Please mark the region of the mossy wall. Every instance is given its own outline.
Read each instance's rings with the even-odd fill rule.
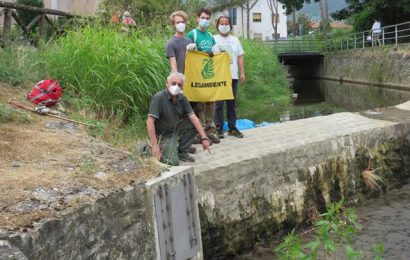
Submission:
[[[343,198],[349,203],[356,203],[366,197],[376,196],[387,191],[392,188],[406,184],[409,180],[410,174],[410,126],[400,124],[386,129],[367,132],[339,138],[301,147],[276,154],[272,154],[254,161],[243,162],[238,168],[239,172],[253,167],[247,180],[239,184],[235,178],[226,184],[220,177],[217,184],[213,187],[221,200],[214,201],[212,205],[205,203],[200,203],[201,225],[205,259],[225,259],[249,250],[257,243],[262,245],[282,236],[294,227],[308,224],[315,214],[325,212],[328,205]],[[364,181],[362,173],[366,170],[371,170],[383,179],[379,190],[369,190]],[[215,174],[219,176],[223,174],[228,175],[233,166],[225,171],[221,169]],[[235,209],[229,208],[232,204],[231,199],[238,199],[238,205]],[[200,197],[206,187],[201,187],[201,181],[198,182]],[[237,179],[245,179],[240,172]]]
[[[391,45],[351,50],[332,52],[326,53],[325,56],[320,77],[340,80],[357,81],[365,83],[390,86],[402,89],[410,88],[410,44],[401,44],[397,46]]]

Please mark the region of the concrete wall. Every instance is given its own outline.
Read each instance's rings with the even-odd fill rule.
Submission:
[[[34,228],[21,231],[10,231],[0,230],[0,257],[6,255],[12,255],[19,259],[59,259],[167,259],[160,255],[154,201],[154,197],[160,185],[167,185],[172,186],[183,181],[184,175],[193,175],[192,167],[174,167],[168,172],[163,173],[160,177],[151,180],[145,184],[130,186],[118,192],[102,195],[101,198],[90,204],[82,206],[70,212],[65,212],[55,219],[46,219],[34,224]],[[199,252],[193,259],[202,259],[202,252]]]
[[[410,59],[409,44],[400,44],[397,48],[393,45],[386,45],[386,46],[335,52],[326,54],[324,60],[322,70],[321,77],[339,80],[356,81],[373,84],[378,84],[403,89],[410,89]]]
[[[243,141],[225,139],[219,150],[214,149],[211,155],[198,159],[195,173],[198,186],[204,254],[206,258],[217,256],[232,256],[242,251],[251,249],[257,242],[262,243],[281,235],[285,231],[309,219],[311,212],[318,211],[322,213],[330,202],[339,200],[343,197],[349,200],[360,198],[366,191],[360,174],[368,167],[368,156],[369,152],[383,164],[371,166],[380,169],[377,173],[385,179],[387,186],[405,182],[410,175],[410,132],[410,122],[398,124],[379,120],[373,120],[350,113],[342,113],[329,116],[305,119],[269,127],[252,129],[246,132]],[[392,163],[384,158],[386,154],[396,158],[398,165],[391,167]]]

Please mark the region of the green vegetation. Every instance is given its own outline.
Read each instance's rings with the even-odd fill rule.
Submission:
[[[410,14],[410,2],[407,0],[397,0],[393,1],[381,0],[346,0],[347,7],[333,14],[332,17],[339,20],[350,19],[356,31],[361,31],[370,30],[375,18],[382,22],[382,26],[384,26],[407,22]]]
[[[242,40],[242,44],[245,52],[245,61],[246,83],[243,85],[239,84],[238,97],[238,118],[248,118],[258,122],[263,121],[278,121],[280,116],[290,103],[290,93],[289,84],[285,76],[286,74],[278,61],[277,56],[273,53],[271,48],[257,42],[249,40]]]
[[[81,97],[77,105],[82,109],[91,109],[96,112],[99,118],[107,118],[120,124],[129,123],[142,115],[146,114],[151,96],[164,86],[165,78],[168,72],[168,65],[164,55],[164,40],[153,39],[135,34],[131,36],[107,29],[86,27],[80,30],[71,32],[53,44],[45,46],[40,56],[46,70],[52,78],[57,78],[64,87],[65,92],[74,97]]]
[[[26,48],[9,47],[11,48],[1,49],[0,47],[0,77],[1,81],[9,84],[15,86],[20,85],[27,81],[31,82],[35,82],[40,78],[39,76],[40,68],[36,67],[37,66],[36,49]]]
[[[2,104],[0,104],[0,124],[5,123],[11,122],[20,123],[26,123],[30,122],[31,119],[30,116],[23,112],[17,111],[19,110],[12,109]]]
[[[161,33],[160,26],[154,26],[152,30],[138,28],[128,34],[120,33],[114,28],[109,29],[96,25],[91,25],[69,31],[58,40],[40,45],[39,49],[17,48],[10,48],[0,52],[0,73],[2,80],[13,85],[20,85],[26,82],[33,83],[45,78],[56,78],[64,90],[64,102],[69,109],[71,118],[91,123],[98,126],[92,130],[91,134],[104,137],[104,139],[114,144],[127,145],[131,146],[140,139],[145,137],[146,130],[145,121],[151,96],[159,90],[164,88],[166,77],[170,71],[164,48],[167,39],[173,34],[169,31]],[[246,74],[247,78],[246,83],[240,86],[238,108],[239,116],[257,121],[277,121],[290,102],[289,86],[284,72],[271,48],[265,46],[261,43],[248,40],[242,40],[245,51]]]
[[[353,248],[354,237],[361,228],[358,222],[358,215],[351,209],[343,207],[343,200],[336,203],[332,203],[327,212],[321,215],[321,218],[314,222],[314,237],[307,243],[303,243],[301,236],[295,234],[294,230],[285,237],[283,242],[275,248],[275,252],[280,259],[304,259],[308,260],[321,259],[333,259],[340,258],[342,253],[341,247],[344,247],[344,259],[361,259],[365,256],[364,253]],[[373,245],[373,255],[374,259],[383,259],[384,251],[384,246],[379,244]]]

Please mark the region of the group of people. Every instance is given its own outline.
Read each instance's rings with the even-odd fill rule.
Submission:
[[[202,144],[202,148],[210,152],[209,148],[212,143],[220,143],[220,139],[224,138],[223,124],[224,120],[224,108],[225,102],[227,109],[228,135],[240,138],[244,135],[236,128],[236,99],[238,87],[238,81],[245,82],[244,57],[244,51],[238,39],[230,34],[232,27],[231,19],[227,16],[220,16],[216,21],[217,35],[213,35],[208,31],[212,12],[208,9],[203,8],[198,10],[196,20],[199,26],[185,35],[188,19],[188,15],[183,11],[177,11],[171,14],[170,19],[175,32],[174,36],[166,44],[166,55],[169,61],[171,71],[167,79],[165,89],[157,93],[152,97],[147,120],[147,129],[150,142],[150,148],[152,156],[164,163],[171,165],[179,165],[179,161],[185,161],[194,162],[195,160],[189,153],[196,153],[196,148],[191,145],[196,142]],[[230,68],[232,75],[232,84],[233,100],[225,100],[205,102],[190,102],[182,93],[185,80],[184,72],[186,51],[195,51],[207,53],[212,57],[216,53],[224,51],[230,55]]]
[[[136,26],[136,22],[135,21],[131,16],[130,12],[129,11],[125,11],[123,14],[119,11],[117,11],[111,18],[110,22],[114,25],[121,25],[122,30],[128,30],[128,27],[131,27]]]

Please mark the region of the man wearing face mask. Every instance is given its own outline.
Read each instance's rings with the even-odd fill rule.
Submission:
[[[195,49],[199,51],[209,53],[212,57],[212,48],[215,44],[215,40],[211,33],[207,31],[210,24],[211,12],[209,9],[201,8],[197,13],[197,17],[198,27],[189,32],[187,36],[189,38],[194,42],[187,45],[187,50],[191,51]],[[206,130],[210,139],[214,143],[219,143],[220,141],[216,133],[216,129],[215,125],[213,121],[215,113],[215,102],[213,101],[211,102],[199,102],[195,103],[195,111],[201,121],[202,125]]]
[[[194,139],[197,132],[201,138],[201,143],[204,150],[209,150],[210,143],[203,129],[199,120],[195,114],[186,97],[181,94],[185,78],[183,74],[178,72],[171,72],[167,79],[166,89],[157,93],[152,97],[147,120],[147,130],[150,142],[152,156],[164,163],[175,166],[179,165],[179,161],[184,161],[193,162],[196,160],[188,154],[188,150]]]
[[[225,51],[229,54],[231,61],[230,68],[231,66],[232,80],[232,89],[234,97],[234,100],[216,101],[215,124],[218,130],[218,138],[224,138],[223,126],[224,118],[224,104],[226,101],[227,107],[227,118],[229,130],[228,131],[228,135],[240,138],[243,138],[243,134],[236,128],[236,100],[238,85],[238,79],[243,83],[245,80],[244,57],[243,59],[244,51],[238,38],[229,34],[232,28],[230,17],[225,16],[221,16],[217,19],[216,26],[219,34],[214,36],[216,43],[213,50]],[[238,71],[238,64],[239,66],[239,74]]]
[[[183,11],[176,11],[171,14],[170,18],[173,28],[174,26],[175,33],[173,37],[167,42],[166,49],[166,55],[169,61],[171,69],[171,72],[177,72],[184,73],[185,61],[185,57],[187,46],[188,44],[192,43],[192,39],[186,38],[184,33],[186,28],[186,26],[188,19],[188,15]]]

